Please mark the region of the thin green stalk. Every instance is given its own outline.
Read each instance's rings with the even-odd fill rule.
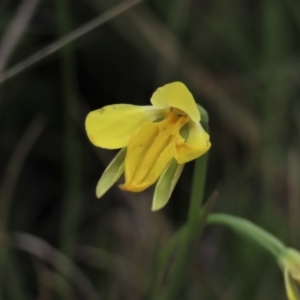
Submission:
[[[148,298],[153,300],[157,299],[161,282],[164,275],[164,271],[171,256],[176,248],[182,240],[186,230],[186,226],[184,226],[181,228],[173,235],[168,243],[165,248],[161,249],[160,252],[155,255],[154,260],[154,265],[155,265],[153,270],[151,273],[151,277],[149,287]]]
[[[184,283],[185,278],[193,256],[197,243],[197,239],[200,235],[204,227],[207,214],[210,208],[211,202],[200,212],[201,205],[203,201],[208,154],[205,154],[196,160],[192,185],[192,189],[188,214],[188,220],[182,234],[180,234],[181,238],[180,245],[175,263],[171,270],[165,290],[160,299],[163,300],[174,300],[177,296]],[[205,128],[208,133],[208,123],[205,123]]]
[[[162,295],[161,300],[171,300],[176,298],[180,290],[184,283],[186,275],[191,259],[190,254],[191,256],[191,249],[194,249],[194,244],[196,243],[192,239],[192,230],[188,230],[181,241],[182,245],[179,250],[177,256],[175,264],[172,270],[172,272],[167,281],[166,289]]]
[[[249,221],[242,218],[220,213],[215,213],[209,215],[207,219],[207,223],[214,224],[220,224],[228,226],[242,237],[250,239],[249,238],[270,252],[276,257],[284,251],[285,247],[283,243],[277,238],[255,224]]]
[[[61,251],[71,259],[73,256],[76,244],[76,230],[81,209],[81,148],[77,130],[74,125],[74,118],[76,119],[78,115],[78,103],[76,83],[76,74],[73,49],[70,44],[61,50],[61,75],[63,95],[63,111],[62,115],[63,119],[63,134],[64,164],[63,175],[64,197],[64,204],[62,218],[62,225],[60,233],[60,243]],[[57,21],[60,34],[63,35],[71,30],[70,10],[68,0],[56,0],[57,14]],[[63,299],[69,299],[69,291],[66,287]],[[64,270],[64,274],[67,274],[67,278],[72,276],[71,270]]]
[[[159,265],[163,266],[164,265],[165,265],[167,261],[170,257],[174,251],[175,248],[179,245],[183,238],[187,233],[188,229],[188,224],[182,226],[172,237],[168,244],[167,245],[161,252],[159,256]],[[206,209],[202,209],[197,211],[197,222],[195,226],[194,227],[194,233],[196,236],[199,229],[199,225],[201,222],[201,216],[203,215],[203,211],[206,211]],[[210,210],[210,207],[217,195],[215,192],[209,199],[207,202],[208,203],[208,207]]]
[[[196,220],[198,216],[199,210],[201,206],[203,200],[204,192],[204,188],[206,175],[207,165],[208,154],[207,153],[202,156],[196,160],[192,185],[192,189],[190,198],[190,202],[188,214],[188,222],[189,224],[193,224]]]
[[[169,277],[168,284],[165,291],[162,295],[161,300],[168,300],[175,299],[179,293],[185,280],[186,274],[191,263],[192,258],[196,248],[198,239],[205,225],[207,217],[210,211],[216,197],[218,193],[214,193],[200,211],[198,210],[197,218],[193,224],[187,223],[181,230],[182,238],[180,242],[181,246],[178,252],[176,262],[173,268],[173,271]]]
[[[193,178],[189,209],[188,214],[188,223],[193,224],[196,220],[198,216],[199,210],[203,202],[204,190],[206,175],[207,168],[208,152],[196,160]],[[199,105],[197,105],[201,115],[203,129],[204,128],[208,134],[209,132],[209,117],[206,111]]]

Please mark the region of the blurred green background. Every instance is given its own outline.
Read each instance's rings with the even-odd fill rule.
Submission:
[[[291,0],[146,0],[126,9],[126,1],[92,0],[1,0],[0,5],[0,214],[0,300],[57,299],[147,299],[154,258],[157,252],[185,222],[194,163],[187,164],[170,201],[164,209],[154,213],[150,211],[153,189],[137,194],[125,193],[115,186],[99,201],[95,196],[96,182],[116,152],[94,148],[86,137],[84,126],[85,117],[89,111],[114,103],[147,105],[154,90],[166,83],[179,80],[186,84],[198,102],[209,111],[212,146],[209,157],[206,197],[217,189],[218,197],[213,210],[247,218],[268,230],[288,244],[300,249],[300,142],[300,79],[300,2]],[[183,289],[178,299],[247,300],[286,299],[281,271],[270,256],[254,245],[246,242],[221,226],[208,226],[200,240]],[[45,47],[96,18],[100,25],[64,47],[60,40],[54,53]],[[24,69],[18,73],[14,67],[25,62]],[[31,64],[27,57],[42,58]]]

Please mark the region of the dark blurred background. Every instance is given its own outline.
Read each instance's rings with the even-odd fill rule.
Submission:
[[[185,222],[193,172],[193,163],[188,163],[167,206],[159,212],[150,212],[153,189],[137,194],[125,193],[115,186],[101,199],[96,199],[95,187],[103,171],[116,152],[93,147],[85,135],[84,121],[88,111],[115,103],[149,105],[150,97],[157,87],[178,80],[186,84],[199,104],[206,108],[210,116],[211,144],[205,198],[217,189],[218,195],[213,210],[247,218],[263,227],[295,248],[300,247],[300,161],[299,144],[300,126],[299,77],[300,2],[291,0],[146,0],[127,9],[125,1],[93,0],[0,0],[0,11],[0,181],[0,248],[0,300],[55,299],[147,299],[155,254]],[[208,226],[199,242],[194,260],[179,299],[246,300],[286,299],[282,274],[272,257],[254,245],[241,239],[224,227]],[[103,19],[103,23],[66,46],[59,40],[56,52],[50,53],[45,47],[96,18]],[[26,65],[26,59],[41,50],[39,62]],[[14,67],[25,62],[24,69],[18,73]],[[119,5],[123,5],[123,12],[113,14]]]

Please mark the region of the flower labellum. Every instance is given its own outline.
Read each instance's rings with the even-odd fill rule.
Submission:
[[[108,149],[115,149],[126,148],[126,156],[123,151],[112,162],[105,171],[99,181],[96,195],[100,197],[116,182],[125,169],[125,182],[119,186],[123,191],[139,192],[144,190],[158,181],[154,195],[152,210],[157,210],[163,207],[168,201],[180,175],[184,164],[199,157],[208,151],[211,145],[209,140],[209,136],[202,127],[200,123],[200,114],[195,100],[184,84],[180,82],[173,82],[157,89],[151,97],[152,106],[138,106],[127,104],[120,104],[110,105],[93,111],[88,114],[85,125],[88,137],[95,146]]]

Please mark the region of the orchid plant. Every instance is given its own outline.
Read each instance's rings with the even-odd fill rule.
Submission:
[[[297,250],[287,247],[278,239],[260,227],[244,219],[224,214],[209,214],[210,205],[201,206],[203,195],[202,189],[205,182],[206,160],[199,160],[207,153],[211,146],[209,134],[207,130],[208,117],[206,111],[196,103],[188,88],[181,82],[173,82],[158,88],[153,94],[150,100],[152,105],[146,106],[139,106],[128,104],[119,104],[109,105],[90,112],[87,116],[85,125],[88,138],[95,146],[108,149],[121,149],[103,173],[96,187],[96,195],[99,199],[117,182],[124,172],[124,183],[118,185],[124,192],[141,192],[156,183],[152,204],[152,210],[156,211],[164,207],[167,203],[186,163],[196,159],[193,187],[187,224],[176,234],[167,249],[167,253],[171,254],[175,247],[179,247],[178,258],[170,275],[170,282],[164,292],[152,295],[152,299],[159,299],[170,300],[177,296],[180,286],[178,282],[189,263],[195,237],[200,234],[205,223],[227,225],[240,235],[251,239],[271,253],[275,258],[283,272],[287,296],[289,300],[300,300],[299,286],[300,282],[300,254]],[[158,285],[158,281],[153,280]],[[163,257],[167,257],[164,253]],[[158,278],[162,275],[158,274]]]

